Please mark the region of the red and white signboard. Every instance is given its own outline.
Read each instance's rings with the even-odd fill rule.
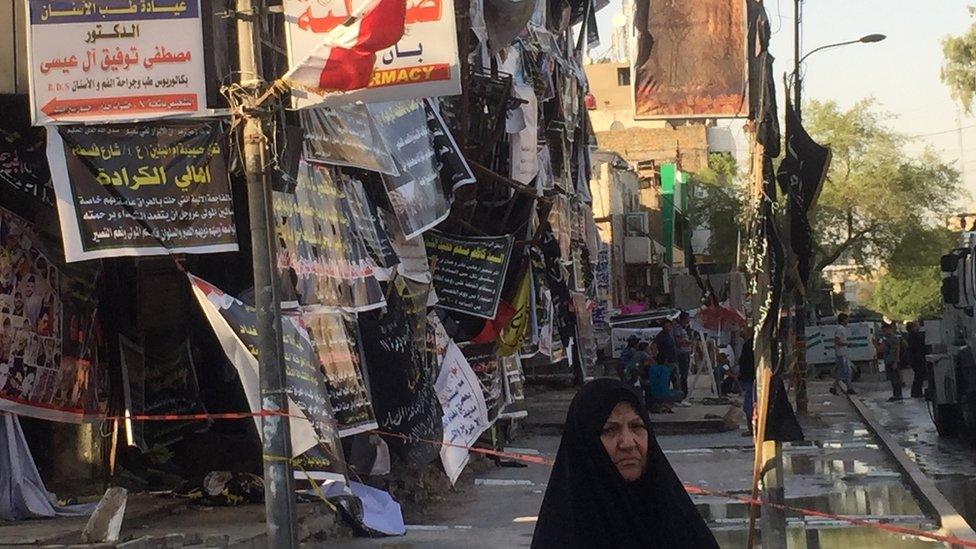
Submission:
[[[351,91],[339,91],[322,94],[303,89],[293,89],[294,107],[301,108],[316,105],[336,105],[359,101],[366,102],[380,102],[460,94],[460,74],[453,0],[406,0],[405,29],[402,37],[395,46],[375,52],[375,61],[366,87]],[[323,42],[329,33],[344,24],[356,10],[352,0],[284,0],[290,65],[294,67],[306,61]]]
[[[65,123],[141,120],[174,116],[185,117],[206,112],[206,85],[199,0],[90,0],[83,2],[59,0],[28,0],[30,87],[34,125]]]

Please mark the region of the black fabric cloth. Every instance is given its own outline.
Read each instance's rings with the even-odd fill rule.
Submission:
[[[599,548],[718,548],[717,543],[664,455],[651,430],[649,417],[636,392],[617,380],[599,379],[584,385],[571,403],[558,453],[538,519],[532,544],[532,549]],[[619,402],[630,402],[648,428],[647,467],[640,479],[629,483],[619,474],[602,445],[600,435],[604,422]]]
[[[753,345],[753,341],[751,338],[744,343],[738,359],[738,365],[740,370],[739,379],[743,381],[755,381],[756,377],[756,372]]]
[[[769,395],[769,406],[764,439],[782,442],[791,442],[802,441],[804,437],[803,430],[789,401],[787,391],[781,375],[775,373],[770,380]]]

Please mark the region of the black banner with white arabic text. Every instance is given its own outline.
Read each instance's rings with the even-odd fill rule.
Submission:
[[[429,231],[423,235],[427,253],[432,265],[433,283],[439,299],[438,306],[444,308],[484,318],[495,318],[514,241],[511,235],[492,237],[474,237],[450,235],[436,231]]]
[[[237,251],[236,231],[230,185],[220,144],[223,134],[220,121],[203,121],[91,126],[66,126],[48,129],[48,157],[57,198],[66,258],[69,262],[108,257]]]

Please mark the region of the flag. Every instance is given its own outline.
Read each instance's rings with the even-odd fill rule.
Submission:
[[[781,191],[787,196],[790,225],[790,244],[797,258],[798,273],[803,285],[807,285],[809,277],[813,252],[812,247],[812,230],[807,212],[816,204],[831,161],[831,149],[815,142],[805,130],[795,109],[787,99],[786,108],[786,155],[780,165],[776,175]]]
[[[321,44],[312,51],[309,56],[290,69],[283,79],[291,85],[319,94],[331,91],[347,91],[366,87],[370,81],[377,52],[393,46],[403,37],[406,11],[406,0],[343,0],[348,16],[335,16],[332,9],[325,16],[316,16],[310,7],[298,20],[297,24],[301,29],[323,34]]]

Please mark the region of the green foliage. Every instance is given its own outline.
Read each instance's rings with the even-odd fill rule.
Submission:
[[[889,318],[900,321],[914,320],[920,317],[937,315],[940,310],[940,290],[941,278],[939,267],[917,267],[901,269],[897,272],[889,272],[880,278],[870,301],[869,307]]]
[[[885,123],[889,116],[878,111],[872,99],[857,102],[844,111],[833,101],[813,101],[805,106],[805,126],[813,138],[832,147],[833,159],[818,204],[811,212],[815,245],[815,271],[819,271],[843,257],[848,257],[863,265],[887,264],[906,235],[937,226],[964,196],[958,172],[928,151],[914,158],[904,152],[906,138],[888,128]]]
[[[905,233],[902,238],[895,246],[887,262],[889,271],[898,276],[906,276],[914,272],[919,268],[935,267],[939,265],[941,257],[955,247],[958,239],[958,233],[951,231],[944,227],[938,226],[933,228],[915,227]]]
[[[689,202],[687,214],[691,227],[708,228],[712,231],[708,243],[710,255],[720,264],[727,265],[734,264],[737,245],[740,230],[744,231],[741,220],[746,201],[745,192],[741,185],[740,176],[734,157],[728,153],[709,153],[709,168],[690,176]]]
[[[895,246],[888,260],[888,271],[878,282],[871,299],[870,308],[890,318],[902,321],[915,319],[922,316],[937,315],[940,309],[940,294],[941,276],[939,267],[940,257],[954,247],[958,235],[942,227],[917,227],[905,233],[901,239]]]
[[[971,109],[976,89],[976,22],[974,22],[966,32],[961,36],[945,38],[942,43],[945,62],[940,74],[942,82],[948,86],[953,99],[959,101],[967,113],[972,113]],[[970,6],[970,15],[976,15],[976,10]]]

